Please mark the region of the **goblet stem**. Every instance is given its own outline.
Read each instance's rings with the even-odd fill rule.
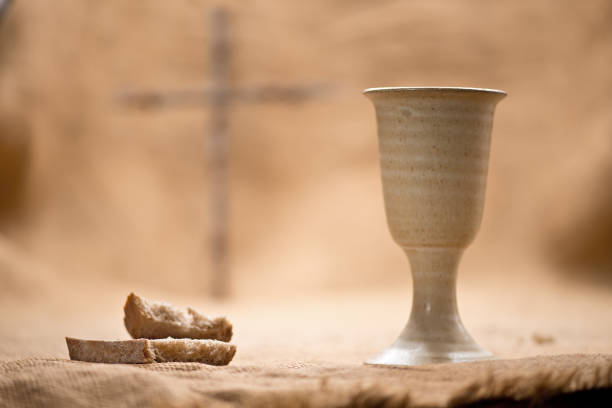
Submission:
[[[469,337],[462,324],[458,313],[456,297],[456,289],[457,269],[463,250],[447,248],[439,249],[434,248],[414,249],[404,249],[410,261],[413,283],[413,297],[411,313],[408,325],[402,334],[403,340],[421,341],[430,344],[439,343],[443,338],[447,340],[450,333],[454,337]]]
[[[413,365],[444,362],[456,362],[488,358],[492,355],[478,346],[464,327],[458,313],[456,297],[456,286],[457,270],[463,249],[453,248],[404,248],[411,265],[413,280],[413,301],[409,322],[393,345],[382,353],[366,362],[370,364],[393,365]]]

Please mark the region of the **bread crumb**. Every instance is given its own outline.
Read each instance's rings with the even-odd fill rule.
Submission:
[[[532,338],[533,342],[539,345],[553,344],[555,341],[554,337],[550,335],[542,334],[536,332],[532,334]]]

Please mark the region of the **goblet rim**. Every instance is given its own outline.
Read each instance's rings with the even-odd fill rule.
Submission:
[[[444,86],[437,86],[433,87],[425,86],[400,86],[396,87],[374,87],[365,89],[362,93],[367,94],[377,92],[387,92],[420,91],[440,91],[463,92],[470,92],[485,93],[496,94],[506,96],[507,94],[505,91],[488,88],[466,87]]]

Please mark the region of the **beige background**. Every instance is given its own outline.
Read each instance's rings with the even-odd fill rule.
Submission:
[[[68,311],[103,294],[99,304],[119,305],[130,290],[179,302],[208,302],[209,262],[208,218],[209,188],[205,157],[208,110],[193,108],[150,110],[127,109],[115,102],[117,94],[128,89],[171,89],[205,84],[210,76],[208,12],[213,5],[225,5],[231,13],[233,53],[231,77],[235,84],[331,84],[333,91],[317,100],[295,105],[280,104],[236,106],[231,111],[231,232],[233,298],[237,305],[255,298],[277,305],[296,297],[310,299],[391,291],[409,307],[410,279],[408,264],[387,233],[382,203],[373,108],[361,92],[366,87],[392,85],[443,85],[500,88],[510,95],[497,106],[486,205],[481,232],[465,257],[460,270],[460,289],[476,296],[459,301],[480,309],[502,294],[513,299],[507,303],[510,312],[540,293],[562,293],[546,300],[561,301],[572,284],[588,295],[574,304],[607,331],[612,319],[588,304],[591,283],[603,299],[610,298],[612,259],[612,115],[612,28],[612,3],[605,1],[410,1],[319,1],[253,2],[161,1],[17,0],[2,23],[0,87],[0,149],[2,196],[0,256],[0,292],[6,317],[18,300],[38,311],[53,304]]]

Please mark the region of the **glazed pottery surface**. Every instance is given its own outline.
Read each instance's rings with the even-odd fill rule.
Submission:
[[[472,88],[443,88],[402,87],[398,88],[372,88],[364,91],[374,104],[376,112],[383,193],[388,224],[393,239],[406,253],[410,262],[414,284],[412,310],[408,324],[392,346],[366,363],[370,364],[391,365],[409,365],[476,360],[491,357],[490,353],[480,348],[466,331],[458,315],[456,299],[456,285],[457,267],[464,249],[474,240],[480,226],[483,210],[488,168],[491,133],[495,106],[506,94],[502,91]]]

